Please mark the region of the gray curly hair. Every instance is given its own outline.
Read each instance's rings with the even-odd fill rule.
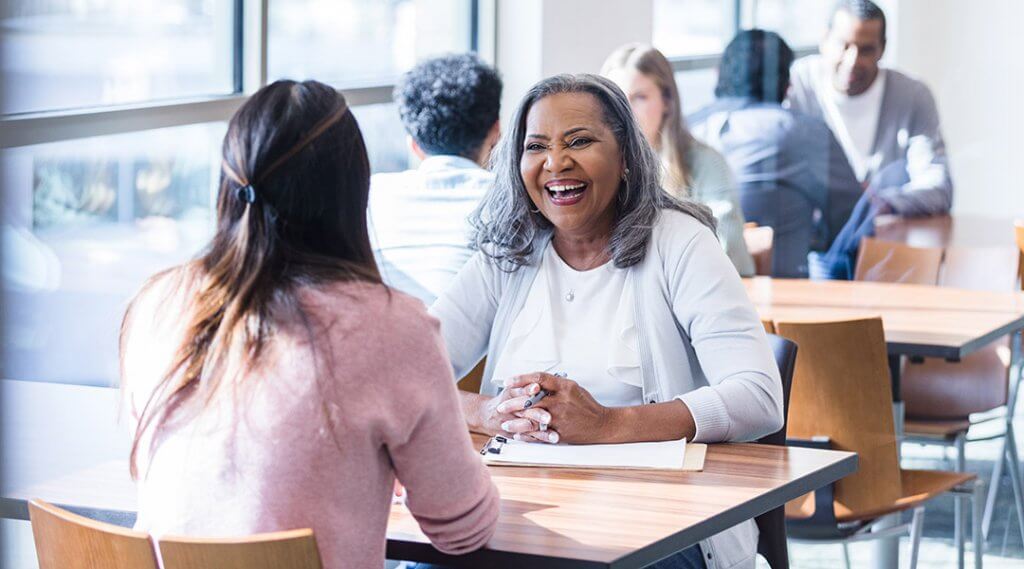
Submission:
[[[616,201],[616,214],[609,249],[616,268],[627,268],[642,261],[657,217],[662,209],[676,210],[692,216],[715,232],[716,222],[709,208],[693,201],[676,199],[660,186],[660,161],[646,140],[634,118],[626,96],[614,83],[605,78],[590,74],[563,74],[544,79],[532,87],[521,101],[514,115],[511,132],[504,136],[491,161],[491,168],[496,177],[495,184],[486,194],[469,220],[473,228],[471,244],[503,269],[511,273],[529,262],[536,238],[554,226],[540,213],[531,211],[531,203],[520,170],[528,112],[535,103],[547,96],[563,93],[588,93],[601,103],[605,122],[617,140],[626,168]]]

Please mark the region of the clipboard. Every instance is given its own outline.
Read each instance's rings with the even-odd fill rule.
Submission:
[[[517,441],[498,435],[489,439],[480,451],[485,464],[493,466],[534,467],[584,469],[660,470],[673,471],[702,471],[707,448],[705,444],[687,443],[685,439],[674,441],[614,444],[580,445],[534,443]]]

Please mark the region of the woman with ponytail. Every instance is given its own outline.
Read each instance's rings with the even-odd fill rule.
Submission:
[[[207,249],[194,261],[154,276],[130,304],[121,331],[122,391],[133,429],[131,468],[139,489],[138,528],[157,534],[232,536],[305,527],[314,528],[325,567],[383,567],[387,517],[396,476],[408,490],[408,506],[439,550],[458,554],[483,546],[494,530],[498,509],[498,494],[473,449],[460,412],[452,371],[435,321],[418,302],[381,284],[365,227],[370,170],[360,129],[341,94],[319,82],[279,81],[255,93],[231,119],[224,143],[216,232]]]

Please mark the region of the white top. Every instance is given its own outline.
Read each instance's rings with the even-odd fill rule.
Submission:
[[[495,368],[492,381],[502,383],[509,377],[540,371],[551,373],[562,372],[588,390],[601,405],[608,406],[626,406],[643,404],[642,385],[635,327],[629,327],[631,333],[621,338],[616,320],[621,318],[621,306],[629,308],[627,318],[632,316],[633,292],[625,270],[619,269],[610,261],[599,267],[585,271],[577,271],[560,258],[550,242],[544,252],[537,277],[532,284],[523,308],[513,322],[508,340]],[[538,370],[537,355],[550,353],[543,349],[534,349],[533,344],[537,342],[552,342],[556,356],[554,365],[546,363]]]
[[[824,98],[824,108],[826,121],[835,134],[859,180],[864,181],[871,168],[870,158],[874,152],[874,144],[878,127],[886,78],[885,69],[880,69],[877,77],[865,92],[856,96],[848,96],[831,87],[820,91],[830,94]]]
[[[432,156],[425,159],[417,169],[396,173],[377,174],[372,177],[368,211],[369,235],[385,282],[430,304],[443,292],[451,280],[473,254],[468,242],[470,228],[466,220],[493,183],[493,175],[470,160],[455,156]]]

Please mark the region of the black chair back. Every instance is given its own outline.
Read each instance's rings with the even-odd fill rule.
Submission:
[[[780,507],[756,517],[755,521],[759,529],[758,551],[766,560],[772,569],[785,569],[789,568],[784,507]],[[784,421],[781,429],[758,440],[757,443],[784,446],[786,442],[789,401],[792,380],[796,362],[797,346],[794,342],[773,334],[768,334],[768,341],[771,346],[779,369],[783,387]]]

